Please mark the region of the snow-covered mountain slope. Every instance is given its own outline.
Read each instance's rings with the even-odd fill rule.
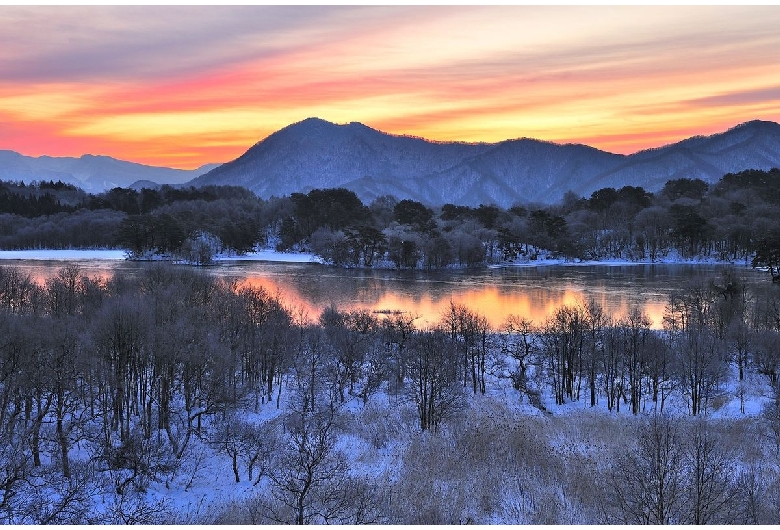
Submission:
[[[386,134],[359,123],[339,125],[315,118],[310,118],[280,130],[255,145],[240,157],[193,180],[193,185],[226,184],[246,186],[262,197],[279,196],[318,188],[345,187],[353,190],[366,202],[386,193],[434,204],[453,203],[471,205],[494,203],[504,207],[520,202],[556,202],[569,190],[584,196],[602,187],[641,186],[655,192],[669,179],[686,177],[715,182],[726,173],[750,169],[769,169],[780,166],[780,125],[773,122],[751,121],[710,137],[695,137],[665,147],[643,151],[628,156],[609,153],[588,146],[572,144],[563,145],[529,139],[509,140],[494,144],[481,143],[433,142],[418,138]]]
[[[194,170],[184,170],[151,166],[124,161],[106,156],[84,155],[78,158],[70,157],[28,157],[12,151],[0,151],[0,180],[22,181],[28,183],[37,180],[58,180],[75,185],[89,192],[100,192],[116,187],[128,187],[135,182],[142,180],[160,184],[182,184],[212,169],[218,165],[210,164]]]

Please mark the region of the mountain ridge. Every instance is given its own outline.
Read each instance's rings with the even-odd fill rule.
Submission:
[[[435,205],[449,202],[472,206],[491,203],[504,207],[528,202],[555,203],[569,190],[582,197],[604,187],[641,186],[650,191],[658,191],[669,178],[698,178],[713,183],[729,172],[780,167],[780,124],[767,120],[750,120],[716,134],[691,136],[678,142],[641,150],[629,155],[611,153],[582,143],[560,143],[524,137],[492,142],[434,141],[414,136],[385,133],[359,122],[337,124],[318,118],[309,118],[289,125],[260,140],[235,159],[224,164],[209,164],[191,171],[134,163],[103,155],[86,154],[79,157],[30,157],[8,150],[0,150],[0,180],[62,180],[94,193],[115,187],[136,187],[148,185],[241,185],[264,198],[319,188],[345,187],[356,192],[365,203],[385,194]]]
[[[57,157],[46,155],[35,157],[28,156],[9,150],[0,150],[0,180],[31,182],[37,180],[56,180],[75,185],[89,192],[101,192],[114,187],[128,188],[138,181],[148,181],[157,184],[183,184],[204,173],[218,166],[220,164],[207,164],[193,170],[186,170],[140,164],[103,155],[84,154],[79,157]]]
[[[584,197],[602,187],[642,186],[656,192],[669,179],[686,177],[715,182],[726,173],[750,169],[769,169],[780,165],[780,125],[771,121],[751,120],[714,135],[698,135],[677,142],[627,155],[611,153],[580,143],[561,144],[524,137],[496,142],[436,142],[416,137],[384,133],[358,122],[335,124],[319,118],[308,118],[283,128],[257,143],[236,159],[193,179],[192,185],[231,184],[246,186],[262,197],[281,196],[316,188],[345,187],[356,192],[365,203],[386,194],[433,204],[454,203],[474,206],[491,202],[505,208],[519,202],[556,203],[568,190]]]

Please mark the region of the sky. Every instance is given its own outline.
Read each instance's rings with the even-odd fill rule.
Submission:
[[[381,131],[443,141],[494,142],[523,136],[562,143],[582,143],[612,152],[625,154],[670,143],[698,134],[713,134],[753,119],[780,121],[780,6],[519,6],[475,7],[431,6],[312,6],[191,6],[0,6],[0,147],[27,155],[74,156],[100,154],[146,164],[184,168],[232,160],[274,131],[312,116],[338,123],[358,121]]]

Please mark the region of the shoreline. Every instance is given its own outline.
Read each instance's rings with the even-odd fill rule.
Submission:
[[[485,265],[485,269],[533,268],[557,266],[566,267],[587,267],[591,266],[610,267],[659,265],[698,265],[731,266],[742,268],[752,268],[749,262],[739,261],[723,261],[712,259],[666,259],[651,261],[606,260],[602,261],[573,261],[561,259],[547,259],[518,262],[506,262]],[[85,261],[94,260],[117,261],[176,261],[172,260],[128,260],[126,251],[114,249],[27,249],[25,250],[0,250],[0,261]],[[241,255],[229,254],[219,254],[213,258],[214,263],[239,262],[248,262],[309,263],[324,264],[319,256],[309,253],[287,253],[265,249]],[[369,270],[397,270],[374,267]],[[453,270],[448,267],[439,270]]]
[[[92,260],[150,262],[157,261],[166,261],[175,262],[175,260],[162,259],[156,260],[128,260],[126,250],[108,249],[27,249],[25,250],[0,250],[0,261],[81,261]],[[320,263],[319,259],[315,254],[302,253],[298,254],[277,252],[270,250],[263,250],[242,255],[233,255],[221,254],[214,257],[212,261],[216,263],[238,261],[256,261],[294,263]]]
[[[737,261],[726,261],[699,259],[680,259],[678,260],[641,261],[614,260],[596,261],[576,261],[554,260],[541,260],[533,262],[489,264],[487,268],[492,269],[515,268],[527,268],[557,266],[568,267],[577,267],[600,266],[610,267],[660,265],[694,265],[733,266],[743,268],[753,268],[749,262]]]

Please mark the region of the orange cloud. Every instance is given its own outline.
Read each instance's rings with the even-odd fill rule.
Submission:
[[[186,168],[232,159],[275,130],[313,115],[339,123],[357,121],[394,134],[410,134],[436,140],[495,141],[521,137],[587,144],[613,152],[628,153],[669,143],[694,134],[714,133],[751,119],[780,120],[780,69],[778,63],[780,8],[775,6],[537,7],[275,7],[53,7],[5,7],[0,13],[0,147],[32,155],[104,154],[144,163]]]

